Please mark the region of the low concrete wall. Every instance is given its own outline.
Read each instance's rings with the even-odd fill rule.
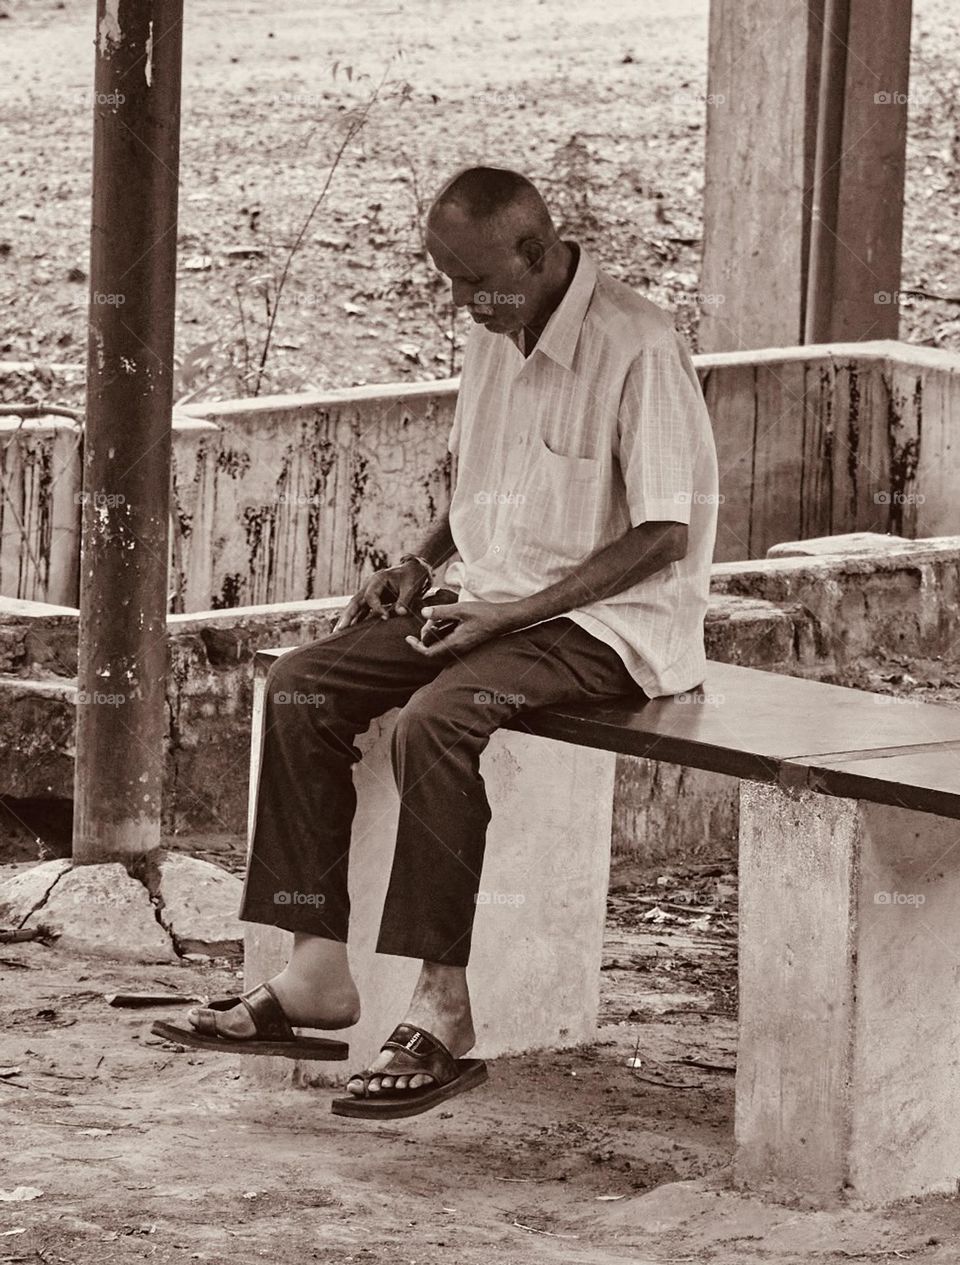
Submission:
[[[888,545],[875,553],[719,565],[714,568],[714,591],[704,631],[709,658],[813,678],[837,673],[874,655],[896,653],[939,654],[954,646],[960,596],[960,537]],[[241,834],[245,830],[253,656],[260,647],[301,644],[328,632],[347,599],[332,597],[312,601],[170,617],[169,747],[165,792],[165,827],[168,832]],[[72,778],[76,611],[6,599],[0,607],[0,794],[70,799]],[[649,860],[680,855],[704,857],[735,851],[738,819],[735,778],[622,756],[617,762],[613,841],[614,855]]]
[[[432,383],[374,386],[191,406],[174,416],[171,530],[171,610],[185,612],[300,600],[353,591],[362,572],[415,545],[448,503],[452,484],[447,446],[459,382],[455,379]],[[758,558],[779,541],[854,531],[890,532],[911,537],[960,533],[960,449],[950,431],[960,410],[960,355],[891,341],[786,348],[694,357],[714,426],[721,472],[716,561]],[[19,431],[5,461],[31,472],[21,493],[19,474],[8,480],[23,529],[8,514],[3,525],[5,557],[0,551],[0,594],[75,603],[80,454],[70,424],[52,421],[39,432]],[[24,534],[37,563],[21,565],[19,542]]]

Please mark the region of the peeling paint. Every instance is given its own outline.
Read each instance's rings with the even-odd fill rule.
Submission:
[[[119,20],[119,10],[120,0],[106,0],[104,15],[100,23],[98,35],[98,48],[101,56],[107,56],[112,47],[118,44],[122,37],[122,33]]]

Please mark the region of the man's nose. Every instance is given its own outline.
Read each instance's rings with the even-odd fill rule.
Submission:
[[[453,281],[451,286],[452,290],[452,300],[454,305],[458,308],[466,307],[475,301],[475,293],[477,288],[475,284],[458,281]]]

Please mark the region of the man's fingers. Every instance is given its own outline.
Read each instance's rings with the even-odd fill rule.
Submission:
[[[338,631],[343,628],[348,627],[357,621],[360,612],[365,603],[359,594],[353,596],[348,605],[341,614],[334,627],[334,631]]]

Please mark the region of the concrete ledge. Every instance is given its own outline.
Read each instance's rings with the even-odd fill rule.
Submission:
[[[715,565],[704,636],[709,658],[813,678],[832,674],[859,660],[903,651],[938,654],[952,645],[960,611],[960,536],[898,543],[885,540],[878,551],[852,556],[795,557]],[[165,832],[244,833],[253,654],[264,646],[301,644],[327,633],[348,599],[340,595],[299,602],[170,615],[169,749],[165,789]],[[57,680],[72,687],[76,612],[68,608],[0,598],[0,663],[9,673],[0,680],[0,794],[71,799],[73,743],[69,712],[74,694],[51,692],[41,683]],[[698,858],[733,851],[736,846],[736,783],[721,776],[620,757],[617,763],[613,854],[650,860],[682,853]]]

